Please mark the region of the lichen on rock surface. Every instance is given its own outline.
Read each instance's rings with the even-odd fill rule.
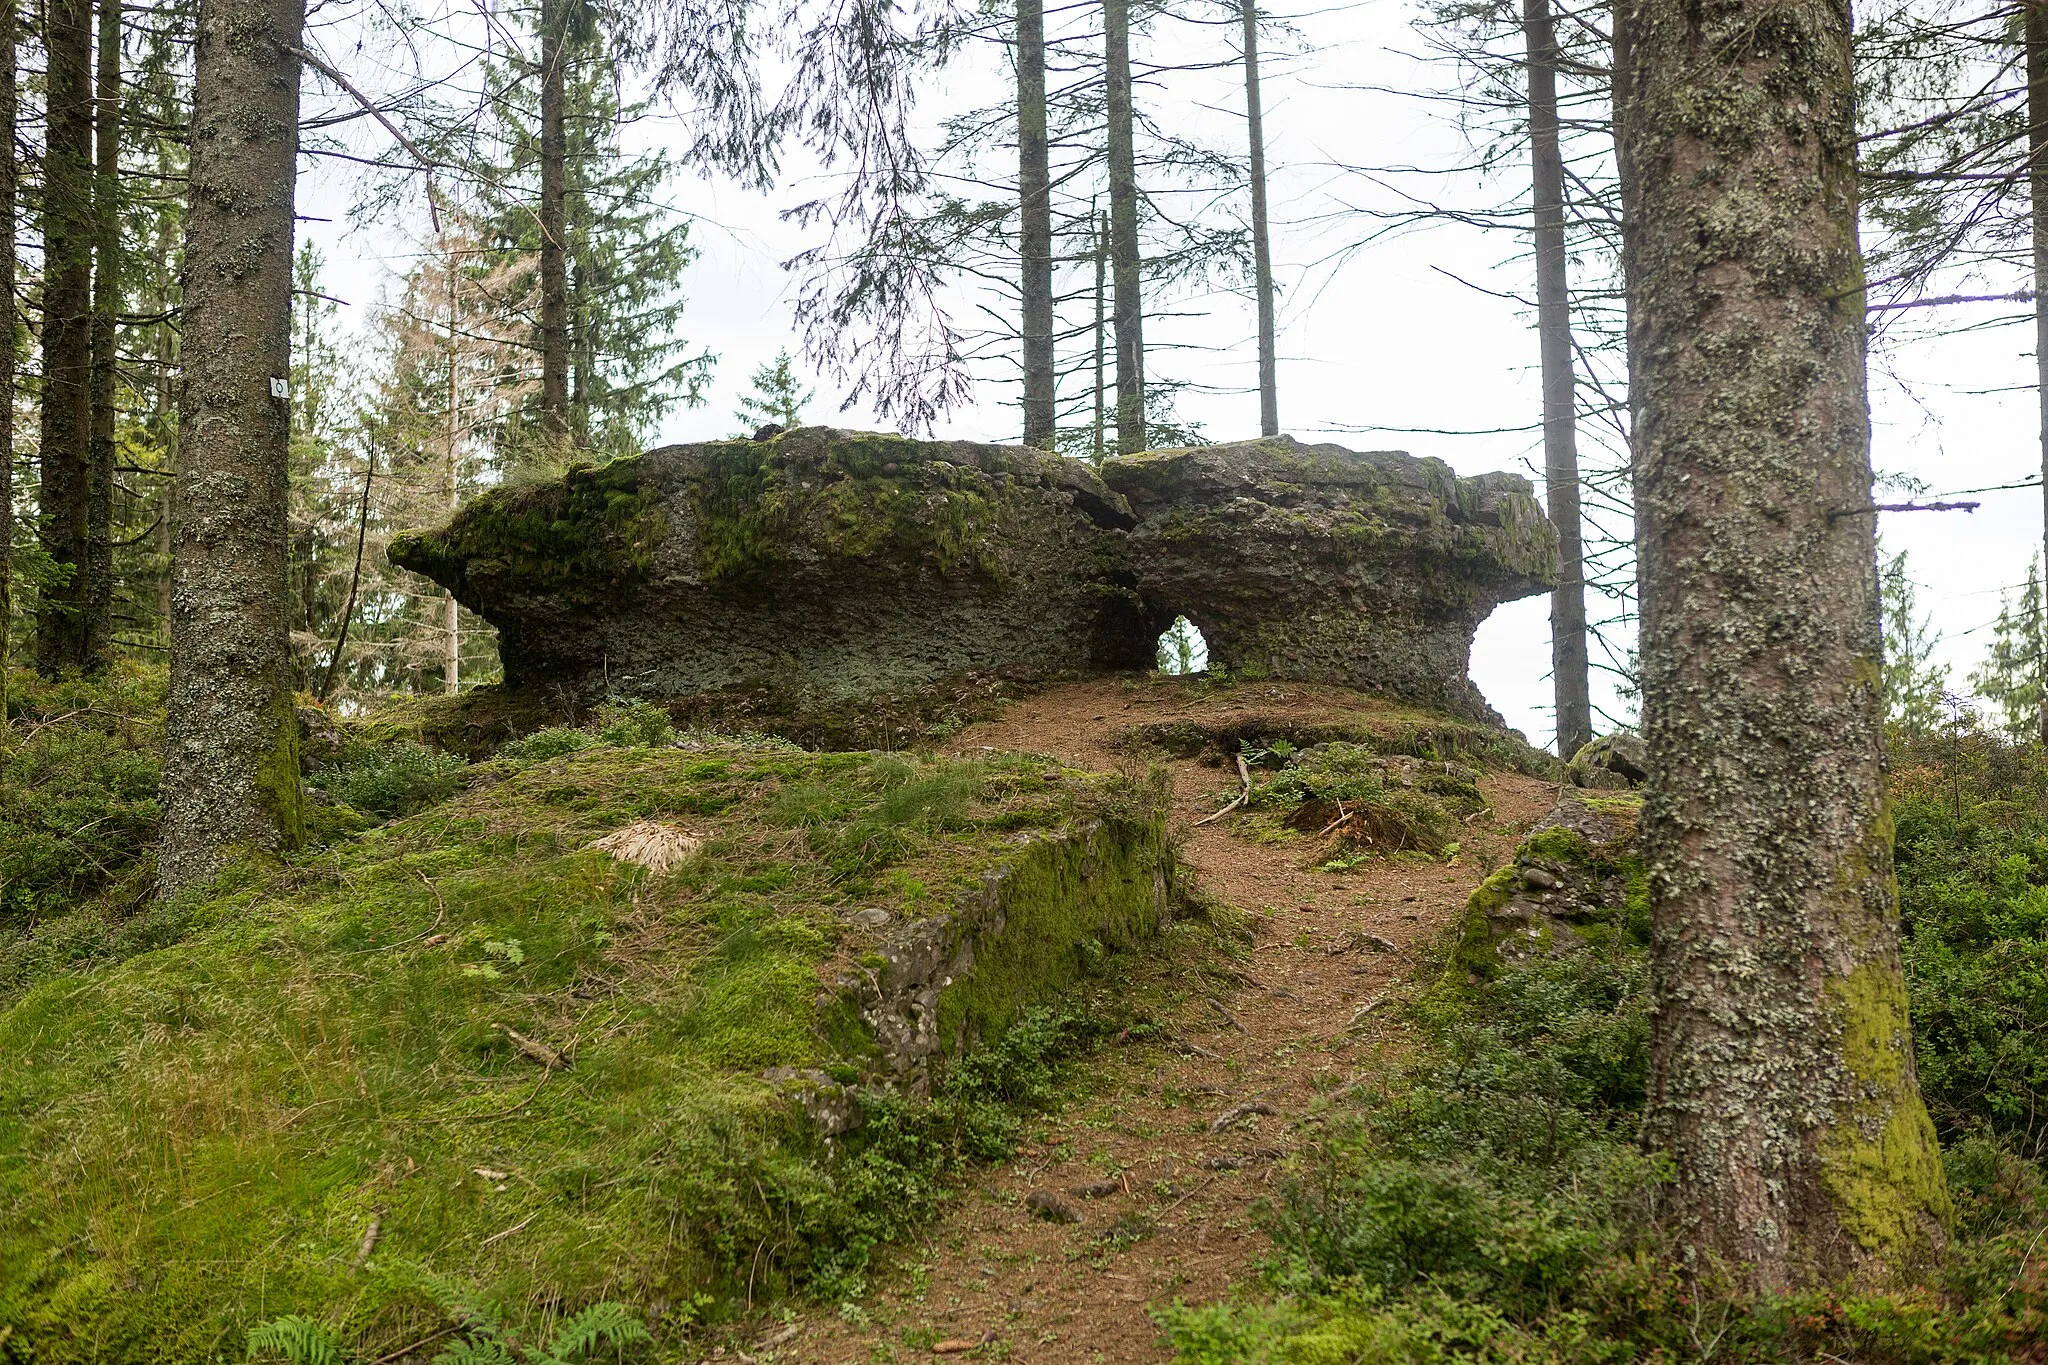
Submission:
[[[1103,464],[1104,481],[1127,498],[1139,524],[1131,537],[1132,558],[1145,599],[1191,620],[1203,632],[1211,661],[1240,676],[1287,678],[1353,686],[1500,723],[1468,679],[1469,652],[1478,624],[1500,603],[1548,590],[1554,574],[1556,537],[1524,478],[1502,473],[1460,478],[1440,461],[1393,452],[1362,452],[1278,438],[1116,457]]]
[[[392,563],[429,575],[498,628],[507,683],[597,693],[673,697],[763,683],[821,701],[922,684],[971,670],[1017,669],[1041,674],[1148,666],[1159,628],[1140,602],[1124,551],[1129,512],[1085,464],[1025,448],[807,428],[768,438],[666,447],[599,467],[576,467],[548,485],[499,489],[468,504],[447,527],[400,536],[390,551]]]

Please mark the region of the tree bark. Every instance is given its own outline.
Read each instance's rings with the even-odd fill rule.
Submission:
[[[0,0],[0,35],[4,35],[7,57],[4,70],[0,70],[0,224],[6,225],[0,232],[0,727],[4,727],[8,714],[12,611],[12,550],[14,531],[14,407],[17,380],[15,360],[19,322],[16,309],[16,215],[18,200],[18,171],[16,159],[18,108],[18,12],[15,0]]]
[[[286,617],[290,398],[278,396],[290,371],[291,286],[300,65],[294,53],[303,25],[305,0],[201,0],[195,41],[180,424],[185,436],[177,478],[171,661],[158,894],[170,896],[211,879],[239,845],[271,849],[293,846],[302,838],[301,792]]]
[[[1564,171],[1561,157],[1556,82],[1558,54],[1549,0],[1523,0],[1523,25],[1527,53],[1533,184],[1532,200],[1545,457],[1545,486],[1548,515],[1559,537],[1557,576],[1551,596],[1553,678],[1558,755],[1568,759],[1591,739],[1591,725],[1579,481],[1575,426],[1576,412],[1574,361],[1571,340],[1564,207]]]
[[[2031,0],[2023,7],[2023,36],[2026,63],[2030,201],[2036,347],[2036,391],[2043,475],[2043,560],[2048,566],[2048,12],[2043,0]],[[2039,714],[2039,736],[2044,749],[2048,749],[2048,686],[2043,686]],[[2035,621],[2032,629],[2048,637],[2048,622]]]
[[[47,105],[43,207],[44,265],[40,449],[41,475],[39,531],[43,548],[67,579],[44,587],[36,616],[37,668],[47,675],[87,666],[86,611],[90,509],[92,178],[91,0],[46,0]]]
[[[1271,265],[1265,154],[1257,36],[1258,15],[1255,0],[1242,0],[1243,58],[1247,106],[1252,233],[1259,350],[1258,367],[1262,436],[1280,435],[1277,402],[1277,364],[1274,292]]]
[[[84,601],[84,646],[88,668],[101,669],[111,662],[114,576],[112,563],[118,325],[122,295],[122,222],[119,173],[121,133],[121,0],[99,0],[97,52],[93,210],[95,232],[92,298],[88,529]]]
[[[1020,217],[1021,307],[1024,445],[1051,450],[1055,439],[1056,415],[1052,233],[1043,0],[1017,0],[1016,33]]]
[[[542,0],[540,23],[541,71],[541,180],[539,214],[540,342],[542,367],[539,426],[550,455],[561,457],[569,445],[569,337],[566,214],[566,28],[568,0]]]
[[[1138,197],[1134,159],[1133,100],[1129,50],[1128,0],[1104,0],[1107,138],[1113,323],[1116,358],[1118,454],[1132,454],[1148,447],[1144,409],[1141,272],[1138,232]]]
[[[1106,213],[1097,213],[1091,200],[1091,222],[1094,232],[1095,283],[1094,290],[1095,315],[1094,324],[1094,372],[1093,379],[1094,401],[1092,459],[1097,466],[1105,459],[1107,415],[1106,410],[1107,286],[1109,222]]]
[[[1918,1094],[1901,959],[1881,728],[1880,661],[1848,8],[1834,0],[1731,0],[1705,11],[1670,0],[1644,0],[1633,15],[1625,161],[1639,202],[1631,322],[1637,377],[1635,499],[1642,594],[1643,715],[1650,778],[1640,826],[1652,899],[1653,1072],[1644,1137],[1674,1161],[1673,1206],[1684,1242],[1765,1290],[1880,1274],[1940,1239],[1948,1205],[1933,1130]]]

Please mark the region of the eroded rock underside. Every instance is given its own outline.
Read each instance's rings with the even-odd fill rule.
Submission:
[[[1103,465],[1104,481],[1127,498],[1140,523],[1131,537],[1131,556],[1146,597],[1187,616],[1202,631],[1212,661],[1240,675],[1329,682],[1377,692],[1500,723],[1468,679],[1470,647],[1478,625],[1500,603],[1549,590],[1554,573],[1556,537],[1524,478],[1501,473],[1459,478],[1443,462],[1394,452],[1360,452],[1278,438],[1114,458]]]
[[[1498,724],[1466,676],[1475,627],[1498,603],[1547,589],[1556,540],[1523,479],[1503,473],[1460,479],[1439,461],[1273,439],[1112,459],[1102,469],[1031,449],[808,428],[769,438],[663,448],[536,486],[498,490],[472,502],[447,527],[398,537],[391,561],[435,579],[498,628],[506,682],[515,687],[672,698],[764,685],[814,703],[840,702],[980,671],[1039,676],[1151,667],[1159,631],[1183,613],[1204,631],[1212,660],[1240,675],[1345,684]]]
[[[1150,666],[1157,630],[1141,606],[1124,552],[1129,513],[1086,465],[1029,449],[805,428],[770,439],[666,447],[597,468],[575,468],[554,484],[494,491],[466,506],[446,528],[402,536],[390,548],[392,563],[429,575],[498,628],[506,683],[644,696],[677,696],[764,682],[823,701],[923,683],[968,670],[1015,668],[1043,674]]]

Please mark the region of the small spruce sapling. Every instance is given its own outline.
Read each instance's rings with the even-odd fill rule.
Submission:
[[[753,436],[760,429],[771,426],[789,430],[801,424],[803,410],[816,396],[815,390],[806,389],[795,369],[793,359],[786,348],[778,352],[775,361],[759,366],[752,377],[752,392],[741,397],[735,419],[740,425],[738,436],[743,439]]]

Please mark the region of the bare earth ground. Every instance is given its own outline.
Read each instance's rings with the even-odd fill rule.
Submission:
[[[1399,1032],[1375,1007],[1415,963],[1417,950],[1455,917],[1473,887],[1553,801],[1554,787],[1517,773],[1493,773],[1481,786],[1494,808],[1476,819],[1459,858],[1449,863],[1375,861],[1341,874],[1314,870],[1305,842],[1259,843],[1232,829],[1232,819],[1193,827],[1237,792],[1235,774],[1189,760],[1169,762],[1185,856],[1211,896],[1254,914],[1255,940],[1239,971],[1192,980],[1168,1023],[1182,1044],[1113,1043],[1091,1058],[1083,1097],[1037,1122],[1017,1159],[979,1174],[917,1244],[894,1254],[860,1304],[836,1314],[823,1308],[718,1356],[833,1365],[962,1357],[1029,1362],[1156,1362],[1168,1358],[1148,1305],[1212,1300],[1251,1276],[1268,1242],[1249,1216],[1252,1203],[1271,1189],[1278,1161],[1301,1145],[1312,1101],[1381,1067]],[[1329,710],[1310,690],[1269,683],[1218,696],[1105,681],[1051,689],[959,734],[951,751],[1028,750],[1107,770],[1133,763],[1112,746],[1119,730],[1154,719],[1198,719],[1251,708],[1263,715]],[[1052,1193],[1081,1221],[1061,1223],[1033,1215],[1025,1200]]]

